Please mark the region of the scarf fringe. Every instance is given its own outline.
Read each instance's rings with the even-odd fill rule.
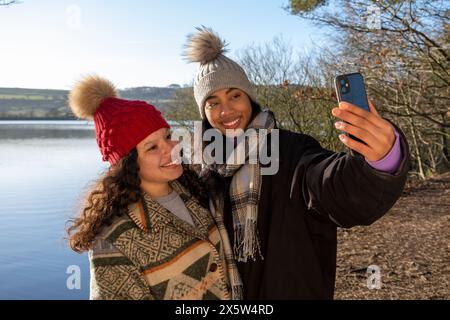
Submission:
[[[243,286],[241,285],[234,285],[236,286],[232,286],[232,300],[242,300],[243,298]]]
[[[234,251],[237,261],[247,262],[249,258],[256,262],[256,256],[257,251],[261,259],[263,259],[261,252],[259,237],[257,231],[257,223],[256,219],[251,218],[247,217],[245,224],[238,226],[235,232],[235,244],[239,244],[234,247]]]

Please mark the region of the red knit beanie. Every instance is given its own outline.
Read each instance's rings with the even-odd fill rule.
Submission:
[[[96,76],[88,76],[80,81],[69,94],[69,104],[73,112],[77,117],[89,120],[94,120],[96,131],[96,138],[100,151],[103,156],[103,161],[107,161],[112,165],[117,164],[119,160],[128,154],[139,143],[152,133],[162,128],[170,128],[158,109],[144,101],[136,101],[120,99],[113,84],[109,81]]]

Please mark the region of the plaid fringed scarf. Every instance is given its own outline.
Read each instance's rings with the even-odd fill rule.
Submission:
[[[245,152],[245,163],[241,164],[234,161],[235,153],[230,154],[225,164],[219,164],[203,165],[208,169],[215,171],[224,177],[233,177],[230,187],[230,197],[232,210],[234,233],[234,255],[236,260],[246,262],[250,258],[256,261],[256,252],[263,259],[257,227],[258,206],[262,180],[258,152],[249,152],[254,151],[258,144],[251,143],[251,139],[238,139],[238,144],[235,150],[238,155],[239,145],[245,142],[245,150],[239,149]],[[260,141],[259,129],[266,129],[269,133],[275,126],[275,120],[271,111],[261,111],[248,126],[247,129],[254,129],[257,135],[259,145],[267,142],[264,140]],[[253,155],[257,155],[256,160]]]
[[[223,212],[215,209],[215,207],[211,199],[210,204],[210,210],[212,214],[218,228],[221,238],[224,250],[225,259],[228,276],[232,290],[232,300],[243,300],[243,285],[234,257],[233,252],[225,226],[223,220]]]

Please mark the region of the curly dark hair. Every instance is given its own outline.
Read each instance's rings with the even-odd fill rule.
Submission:
[[[139,176],[139,166],[137,160],[138,154],[135,148],[130,153],[119,161],[117,165],[111,167],[98,179],[93,188],[86,198],[84,207],[79,217],[68,221],[71,225],[66,230],[70,247],[77,253],[81,253],[92,248],[92,243],[103,227],[110,225],[115,217],[127,214],[129,205],[138,201],[142,197],[141,184],[141,180]],[[206,208],[208,207],[208,200],[207,191],[199,180],[196,173],[188,166],[183,165],[184,169],[182,176],[177,180],[184,185],[193,196]]]

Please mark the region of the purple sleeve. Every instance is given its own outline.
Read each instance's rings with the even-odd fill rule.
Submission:
[[[401,162],[402,154],[400,144],[400,138],[397,130],[394,131],[395,137],[395,141],[393,146],[389,152],[385,156],[385,157],[377,161],[370,161],[366,159],[369,165],[377,170],[389,173],[394,173],[398,168]]]

